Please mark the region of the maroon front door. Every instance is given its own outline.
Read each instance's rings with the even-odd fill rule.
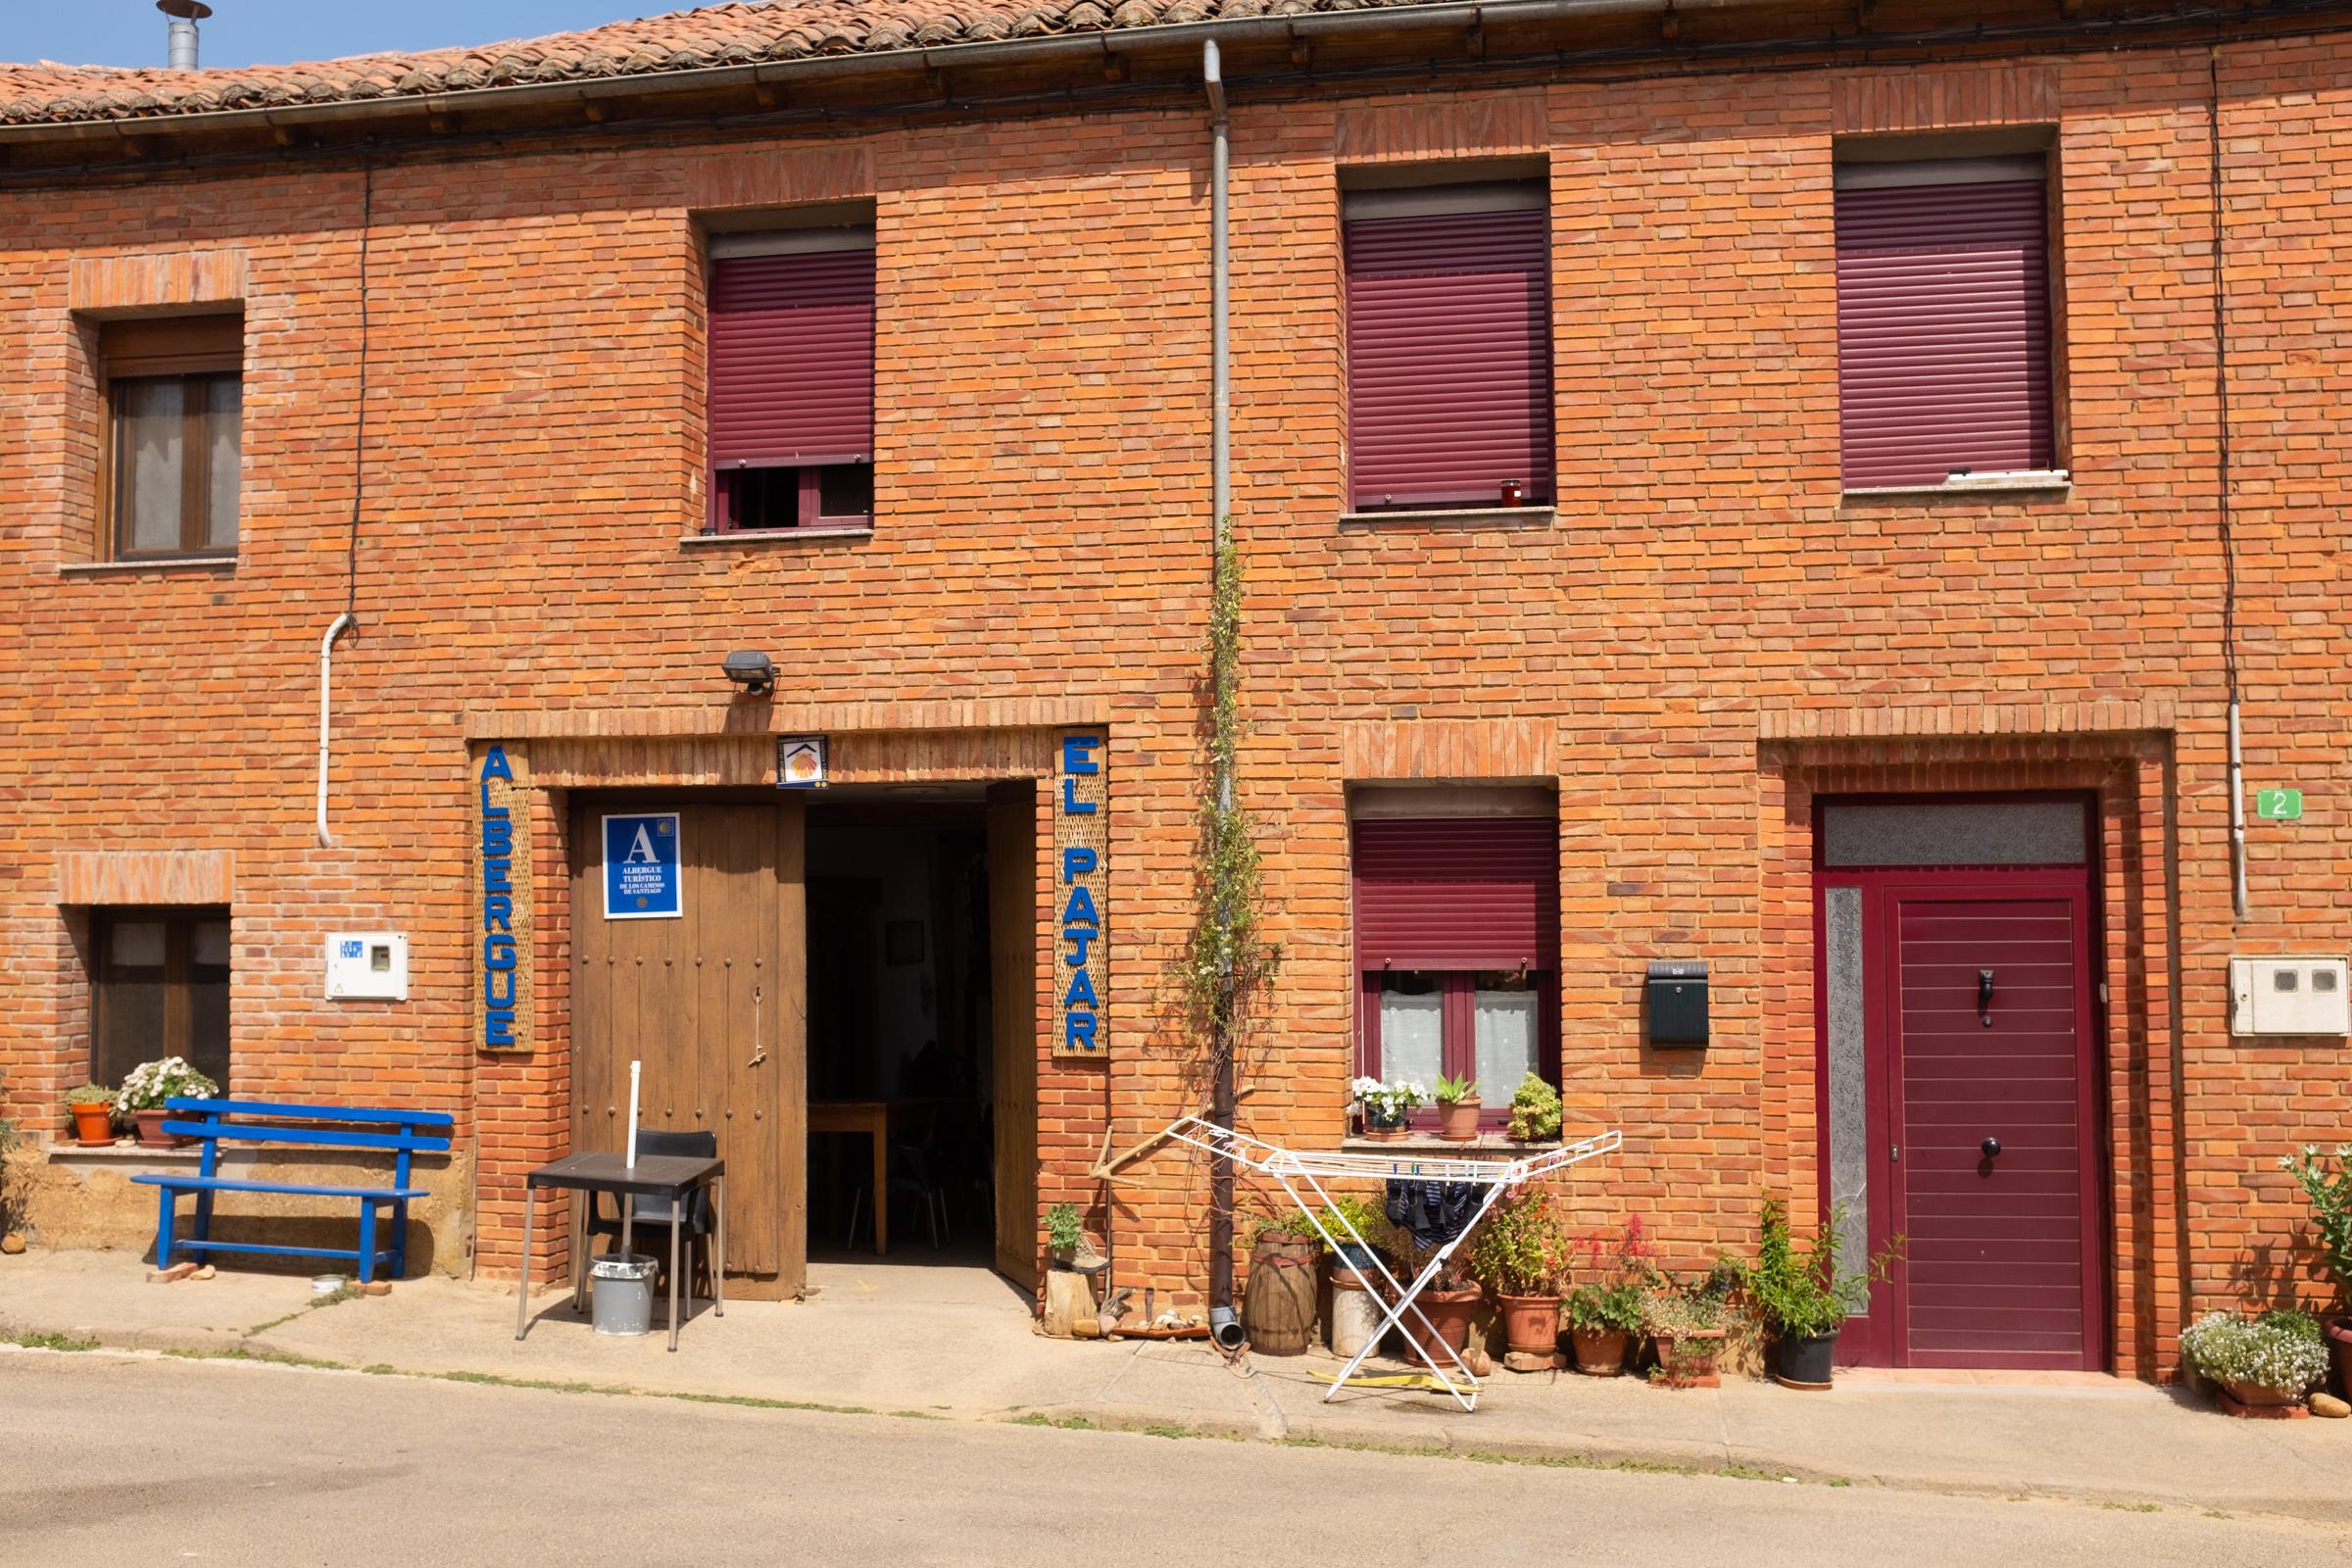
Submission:
[[[1915,1367],[2101,1369],[2106,1359],[2090,892],[2086,867],[1824,871],[1823,883],[1859,902],[1863,1091],[1852,1112],[1863,1124],[1868,1244],[1876,1250],[1902,1237],[1900,1254],[1841,1342],[1842,1360]]]

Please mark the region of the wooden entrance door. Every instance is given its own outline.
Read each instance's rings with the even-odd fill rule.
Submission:
[[[796,1295],[805,1285],[806,993],[802,810],[798,800],[745,804],[688,804],[667,800],[585,801],[573,819],[572,1149],[619,1151],[626,1142],[629,1061],[641,1061],[641,1127],[713,1132],[727,1166],[727,1266],[748,1297]],[[610,812],[679,812],[681,913],[677,918],[609,919],[605,911],[602,817]]]
[[[1038,923],[1036,784],[1025,781],[992,788],[987,810],[991,989],[991,1048],[996,1220],[996,1268],[1025,1289],[1035,1290],[1041,1250],[1037,1188],[1037,1119],[1038,1008],[1036,989]]]

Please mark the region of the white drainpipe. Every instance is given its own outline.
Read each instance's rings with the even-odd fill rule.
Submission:
[[[323,636],[319,651],[319,713],[318,750],[317,833],[320,848],[332,848],[334,844],[328,829],[327,808],[331,674],[331,650],[338,637],[356,624],[355,617],[347,611],[332,622]]]

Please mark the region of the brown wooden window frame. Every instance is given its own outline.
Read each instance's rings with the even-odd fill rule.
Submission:
[[[234,556],[241,538],[242,497],[227,539],[217,538],[219,520],[212,516],[212,386],[220,381],[236,381],[240,391],[238,453],[242,463],[242,317],[238,314],[108,321],[99,330],[106,423],[100,503],[107,558],[119,561],[158,561]],[[133,544],[130,422],[123,415],[128,388],[168,382],[180,385],[182,406],[178,541],[170,549],[137,549]]]
[[[139,1062],[177,1054],[227,1089],[231,1050],[230,1030],[223,1024],[217,1042],[196,1040],[196,964],[194,951],[196,927],[211,922],[231,923],[231,910],[225,906],[121,906],[92,909],[90,923],[90,1032],[87,1060],[91,1080],[114,1088]],[[162,1038],[132,1060],[109,1061],[106,1056],[115,986],[129,983],[116,976],[115,951],[119,928],[128,924],[162,924],[165,947]],[[233,947],[230,962],[217,966],[223,970],[220,983],[226,986],[233,971]]]

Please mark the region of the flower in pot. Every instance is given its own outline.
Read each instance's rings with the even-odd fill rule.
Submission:
[[[1665,1388],[1711,1388],[1720,1386],[1716,1363],[1727,1335],[1729,1280],[1718,1270],[1682,1283],[1661,1272],[1642,1296],[1642,1328],[1655,1347],[1657,1360],[1649,1375],[1652,1383]]]
[[[2230,1312],[2210,1313],[2182,1331],[2181,1349],[2185,1360],[2224,1392],[2225,1408],[2238,1414],[2297,1405],[2328,1372],[2328,1352],[2317,1322],[2304,1313],[2273,1311],[2251,1320]]]
[[[135,1120],[141,1147],[175,1148],[191,1140],[164,1133],[163,1124],[169,1114],[166,1102],[176,1097],[209,1098],[219,1095],[218,1086],[180,1057],[172,1056],[140,1064],[130,1072],[115,1099],[114,1108],[118,1117]]]
[[[1524,1188],[1501,1200],[1467,1246],[1473,1273],[1496,1298],[1509,1352],[1551,1357],[1557,1353],[1561,1307],[1560,1285],[1568,1254],[1568,1237],[1551,1197],[1539,1189]]]
[[[1476,1140],[1481,1104],[1476,1082],[1466,1076],[1455,1077],[1440,1074],[1434,1093],[1439,1114],[1439,1137],[1446,1141],[1467,1142]]]
[[[92,1083],[71,1090],[67,1098],[74,1125],[77,1145],[97,1148],[114,1142],[113,1124],[115,1094],[111,1089]]]
[[[1885,1277],[1887,1266],[1899,1252],[1903,1239],[1896,1238],[1859,1271],[1840,1267],[1836,1241],[1844,1219],[1843,1205],[1833,1205],[1812,1237],[1800,1247],[1791,1229],[1784,1200],[1768,1197],[1761,1207],[1759,1255],[1747,1272],[1746,1287],[1758,1313],[1779,1340],[1777,1381],[1789,1388],[1819,1390],[1831,1387],[1835,1343],[1846,1318],[1866,1307],[1872,1283]]]
[[[1409,1111],[1430,1100],[1429,1092],[1417,1081],[1403,1079],[1384,1080],[1366,1076],[1354,1079],[1350,1091],[1362,1110],[1365,1137],[1385,1141],[1404,1138]]]
[[[1614,1237],[1596,1231],[1577,1239],[1572,1248],[1585,1280],[1573,1289],[1563,1302],[1579,1371],[1591,1376],[1616,1376],[1622,1372],[1629,1342],[1642,1326],[1643,1291],[1654,1272],[1642,1223],[1637,1215]]]
[[[2314,1226],[2328,1269],[2336,1284],[2338,1302],[2352,1306],[2352,1146],[2340,1146],[2329,1155],[2308,1145],[2296,1153],[2281,1158],[2280,1165],[2300,1185],[2312,1209]],[[2324,1332],[2333,1366],[2333,1380],[2338,1392],[2352,1397],[2352,1316],[2337,1312],[2325,1319]]]
[[[1529,1143],[1548,1141],[1557,1138],[1562,1127],[1563,1109],[1559,1094],[1535,1072],[1526,1074],[1513,1096],[1509,1106],[1508,1135],[1513,1142]]]

